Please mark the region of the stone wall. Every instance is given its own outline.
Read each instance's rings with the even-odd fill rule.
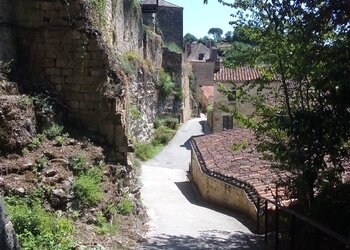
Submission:
[[[13,227],[13,226],[6,212],[5,206],[2,197],[0,197],[0,227],[1,231],[0,238],[0,249],[3,250],[15,250],[20,249]]]
[[[214,69],[215,63],[213,62],[201,62],[197,61],[199,62],[191,62],[193,72],[196,78],[197,87],[198,86],[213,86],[214,84]]]
[[[164,42],[167,44],[168,43],[174,43],[180,47],[181,49],[183,46],[183,8],[181,7],[173,7],[159,6],[157,16],[158,24],[164,38]]]
[[[7,62],[12,59],[16,58],[16,48],[14,40],[13,31],[13,5],[12,1],[3,1],[0,5],[0,61]]]
[[[212,203],[245,213],[254,221],[256,222],[257,218],[257,211],[255,206],[249,199],[245,192],[245,191],[230,184],[222,181],[218,179],[214,178],[203,173],[200,167],[198,159],[192,150],[191,165],[190,171],[192,179],[198,189],[200,194],[203,199]],[[260,222],[262,226],[264,225],[263,218],[261,218]]]

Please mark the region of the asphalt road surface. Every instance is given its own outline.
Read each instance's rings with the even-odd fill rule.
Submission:
[[[251,233],[249,228],[253,228],[253,224],[245,215],[226,210],[209,204],[201,200],[193,185],[188,180],[186,173],[189,166],[191,154],[189,140],[191,136],[200,135],[207,132],[204,117],[191,120],[183,124],[178,130],[175,136],[167,146],[155,158],[144,163],[141,170],[142,172],[140,180],[142,184],[141,193],[142,200],[147,210],[150,220],[148,224],[149,230],[147,235],[148,241],[135,248],[140,249],[179,249],[183,250],[188,249],[265,249],[262,238]]]

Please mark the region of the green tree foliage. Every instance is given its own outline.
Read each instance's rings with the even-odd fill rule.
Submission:
[[[315,193],[338,186],[341,182],[341,176],[344,170],[343,163],[349,160],[350,122],[350,85],[348,81],[350,77],[349,15],[346,1],[327,0],[317,1],[298,0],[294,1],[278,0],[274,1],[260,0],[238,0],[231,3],[219,0],[223,4],[235,8],[234,21],[231,23],[255,44],[256,48],[249,53],[249,49],[241,47],[237,57],[232,51],[226,59],[233,66],[239,66],[245,63],[253,65],[259,65],[263,76],[260,82],[251,84],[260,84],[258,90],[268,89],[272,80],[278,79],[281,83],[281,91],[273,96],[278,103],[271,106],[271,100],[265,92],[259,92],[253,96],[238,95],[237,99],[248,101],[254,105],[256,109],[255,115],[260,117],[252,122],[234,109],[229,108],[236,118],[244,118],[245,124],[253,128],[260,143],[258,148],[267,155],[270,160],[277,163],[276,168],[288,171],[292,174],[284,183],[289,190],[291,196],[306,204],[311,209]]]
[[[216,42],[221,40],[221,37],[223,33],[223,30],[219,28],[211,28],[210,30],[209,28],[208,34],[213,36],[213,37]]]
[[[187,33],[184,37],[184,43],[191,43],[198,40],[195,36],[189,33]]]

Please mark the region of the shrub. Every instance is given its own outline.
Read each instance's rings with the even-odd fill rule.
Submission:
[[[86,171],[88,169],[89,165],[87,157],[83,154],[79,154],[79,155],[72,157],[69,160],[69,167],[73,174],[77,175],[81,173]]]
[[[32,150],[39,148],[41,145],[41,141],[39,137],[34,137],[30,144],[29,143],[28,148],[30,148]]]
[[[40,171],[44,169],[47,165],[48,161],[47,157],[43,156],[39,158],[36,161],[35,167],[36,171]]]
[[[159,96],[161,100],[165,100],[166,98],[172,94],[175,89],[175,83],[173,82],[171,77],[169,73],[165,72],[164,69],[161,69],[159,73],[158,82],[157,80],[157,85],[159,92]]]
[[[165,44],[165,46],[164,47],[170,51],[177,54],[181,54],[183,53],[183,49],[181,49],[178,45],[173,42]]]
[[[102,199],[103,195],[103,194],[100,187],[100,180],[95,178],[93,177],[95,176],[87,175],[82,175],[78,177],[78,178],[75,182],[73,188],[76,197],[82,205],[86,206],[90,206],[95,205]]]
[[[160,152],[163,147],[163,145],[158,143],[158,144],[154,142],[151,142],[147,143],[136,143],[134,144],[135,152],[136,157],[137,157],[141,160],[145,161],[150,159],[152,158]]]
[[[168,128],[172,129],[176,129],[178,125],[178,119],[170,116],[166,116],[162,117],[159,117],[155,119],[154,124],[154,128],[156,129],[162,126],[168,127]]]
[[[23,107],[28,107],[32,105],[33,105],[33,101],[32,97],[24,95],[22,96],[21,96],[18,102],[19,105]]]
[[[55,140],[55,145],[61,147],[59,146],[63,146],[65,144],[66,138],[65,136],[56,136],[54,140]]]
[[[48,212],[44,210],[38,200],[27,197],[25,198],[17,196],[13,196],[9,197],[5,197],[5,204],[20,243],[22,249],[45,249],[49,250],[60,249],[65,250],[72,249],[74,242],[72,236],[71,236],[74,230],[73,224],[67,218],[59,218],[53,213]]]
[[[140,110],[134,105],[131,106],[129,111],[132,118],[137,119],[141,119],[142,117]]]
[[[155,141],[161,144],[167,144],[173,137],[175,133],[175,131],[174,130],[164,126],[161,126],[155,130],[154,133],[154,141]]]
[[[104,213],[99,212],[96,217],[96,226],[98,227],[97,230],[96,230],[98,234],[115,233],[117,230],[117,225],[112,222],[114,221],[112,221],[109,223],[108,224],[106,217],[102,214]]]
[[[56,137],[61,135],[63,131],[63,126],[61,126],[57,124],[53,124],[52,126],[44,131],[44,133],[48,139],[54,139]]]
[[[133,209],[133,205],[130,199],[126,196],[123,197],[123,198],[117,206],[117,212],[120,214],[124,215],[128,215],[132,213]]]

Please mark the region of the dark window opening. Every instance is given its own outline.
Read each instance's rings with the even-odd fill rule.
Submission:
[[[223,116],[223,129],[224,131],[229,129],[233,129],[233,117],[231,116]]]

